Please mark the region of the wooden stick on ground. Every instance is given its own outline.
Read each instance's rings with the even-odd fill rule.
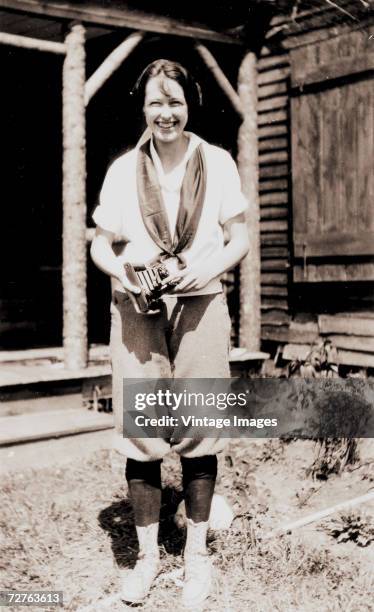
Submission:
[[[211,53],[202,43],[196,43],[195,48],[203,60],[207,67],[212,73],[221,89],[223,90],[234,108],[241,118],[243,118],[243,107],[240,98]]]
[[[131,53],[136,46],[141,42],[145,35],[143,32],[135,32],[130,35],[115,49],[110,54],[91,76],[87,81],[85,87],[85,105],[87,106],[90,100],[101,87]]]
[[[18,35],[8,33],[0,32],[0,44],[4,44],[14,46],[18,48],[28,49],[40,51],[45,52],[49,52],[57,54],[65,54],[66,50],[65,44],[51,41],[49,41]]]
[[[340,503],[321,511],[316,512],[300,519],[281,526],[260,538],[262,540],[267,540],[286,533],[300,527],[304,526],[313,522],[316,522],[341,510],[356,506],[363,503],[374,501],[374,490],[364,495]]]

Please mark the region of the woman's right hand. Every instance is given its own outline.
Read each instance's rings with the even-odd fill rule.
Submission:
[[[117,277],[123,287],[128,293],[138,295],[141,291],[141,289],[137,286],[132,283],[131,283],[126,274],[124,270],[123,273],[122,273]]]
[[[99,269],[118,280],[126,291],[134,295],[139,294],[141,289],[131,282],[127,275],[122,262],[116,257],[112,248],[112,244],[115,236],[115,234],[102,228],[97,226],[95,235],[91,245],[91,255],[92,259]]]
[[[141,293],[141,288],[133,284],[130,280],[125,271],[119,278],[120,281],[133,305],[134,308],[137,313],[143,315],[154,315],[159,313],[161,309],[157,308],[143,309],[138,302],[136,296]],[[141,300],[144,306],[146,305],[146,299]]]

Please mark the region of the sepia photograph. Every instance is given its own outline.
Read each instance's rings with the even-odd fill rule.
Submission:
[[[3,191],[0,290],[0,607],[10,611],[120,612],[125,610],[215,612],[374,612],[374,0],[212,0],[208,3],[156,0],[0,0],[0,52],[3,69],[2,91]]]

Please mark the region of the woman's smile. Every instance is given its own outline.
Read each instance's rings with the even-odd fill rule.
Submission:
[[[168,123],[161,121],[156,121],[156,124],[163,129],[169,129],[174,127],[178,123],[177,121],[167,122]]]
[[[170,127],[174,126],[177,122],[178,121],[167,121],[167,122],[160,120],[161,121],[156,121],[157,124],[162,127]]]

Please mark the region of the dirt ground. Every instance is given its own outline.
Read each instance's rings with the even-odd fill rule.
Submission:
[[[215,567],[214,590],[204,609],[211,612],[271,612],[296,612],[348,610],[353,612],[374,610],[374,542],[370,543],[374,527],[374,503],[355,507],[353,519],[361,521],[357,529],[349,532],[351,540],[339,543],[328,531],[331,519],[301,527],[290,534],[264,539],[276,528],[299,518],[372,491],[374,487],[374,440],[360,440],[359,445],[359,461],[339,475],[332,475],[323,481],[306,475],[316,456],[317,448],[314,442],[301,440],[285,443],[278,440],[232,441],[220,457],[220,476],[216,490],[224,495],[232,506],[236,516],[230,530],[209,533],[209,545]],[[123,459],[106,449],[90,450],[85,458],[73,457],[71,461],[54,461],[52,443],[49,467],[20,469],[3,477],[1,489],[1,524],[3,537],[0,561],[1,588],[36,590],[40,589],[63,590],[65,611],[119,611],[129,609],[119,598],[121,574],[136,561],[137,547],[130,502],[127,497]],[[159,542],[164,567],[145,603],[139,607],[146,612],[158,610],[178,610],[183,573],[182,557],[184,533],[175,526],[173,518],[177,505],[182,498],[179,460],[171,454],[163,464],[163,501]],[[340,519],[343,535],[348,533],[347,519]],[[354,541],[358,530],[363,537],[360,547]]]

